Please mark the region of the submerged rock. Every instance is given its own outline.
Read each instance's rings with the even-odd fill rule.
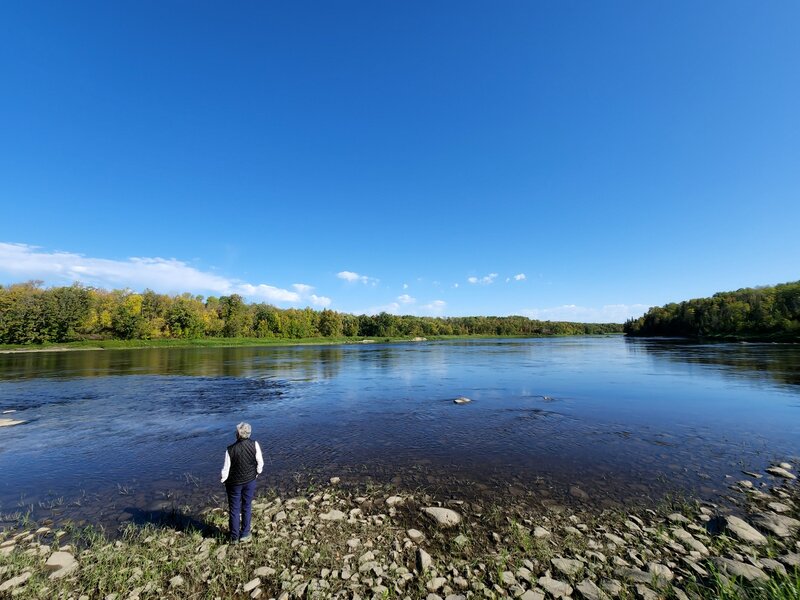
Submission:
[[[796,479],[796,476],[783,467],[778,467],[774,466],[766,469],[766,472],[774,476],[780,477],[792,480]]]
[[[456,398],[452,401],[456,404],[466,404],[471,402],[473,401],[469,398],[462,396],[460,396]]]

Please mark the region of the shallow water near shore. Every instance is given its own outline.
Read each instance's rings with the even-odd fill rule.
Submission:
[[[0,429],[0,510],[7,523],[28,510],[37,518],[84,520],[111,528],[122,522],[149,520],[182,506],[224,505],[219,476],[225,446],[232,442],[235,423],[248,420],[265,452],[266,468],[259,487],[290,491],[334,476],[359,484],[369,479],[410,488],[426,488],[455,497],[514,495],[551,503],[577,502],[602,506],[681,493],[720,502],[742,470],[761,470],[772,461],[800,454],[800,346],[787,344],[697,344],[659,340],[631,340],[615,337],[479,340],[337,346],[142,349],[0,355],[0,411],[27,423]],[[457,395],[472,398],[470,404],[454,405]]]

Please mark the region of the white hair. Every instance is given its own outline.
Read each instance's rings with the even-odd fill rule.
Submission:
[[[240,422],[236,427],[238,439],[246,439],[250,438],[252,429],[250,424],[244,422]]]

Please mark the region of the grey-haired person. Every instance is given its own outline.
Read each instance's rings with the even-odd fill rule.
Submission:
[[[256,489],[256,478],[262,473],[264,464],[261,449],[258,443],[251,439],[252,428],[250,424],[242,422],[236,426],[236,442],[227,447],[220,481],[225,484],[229,508],[229,526],[231,543],[248,542],[251,538],[251,522],[252,502]]]

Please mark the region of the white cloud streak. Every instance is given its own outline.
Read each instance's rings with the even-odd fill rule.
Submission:
[[[360,282],[364,284],[370,284],[375,287],[379,281],[378,279],[364,275],[355,272],[347,271],[342,271],[337,273],[337,277],[351,283],[356,282]]]
[[[477,285],[488,285],[492,284],[499,274],[495,273],[490,273],[490,274],[480,278],[473,276],[467,278],[467,280],[470,284]]]
[[[328,306],[331,302],[330,298],[313,294],[314,287],[304,284],[293,284],[294,291],[265,284],[251,284],[200,270],[176,259],[133,257],[123,260],[86,257],[76,253],[62,251],[46,252],[32,245],[0,242],[0,271],[18,280],[38,279],[68,283],[76,282],[101,287],[142,290],[148,288],[163,293],[201,292],[222,295],[239,294],[253,300],[299,305],[308,302],[318,306]]]
[[[516,275],[512,278],[516,281],[522,281],[526,279],[526,275],[524,273],[520,273]]]
[[[396,299],[402,304],[412,304],[416,302],[416,299],[407,294],[403,294]]]
[[[601,307],[585,307],[572,304],[548,308],[534,308],[521,311],[524,316],[539,320],[605,323],[621,323],[630,318],[639,317],[649,309],[649,305],[639,304],[623,304],[605,305]]]

